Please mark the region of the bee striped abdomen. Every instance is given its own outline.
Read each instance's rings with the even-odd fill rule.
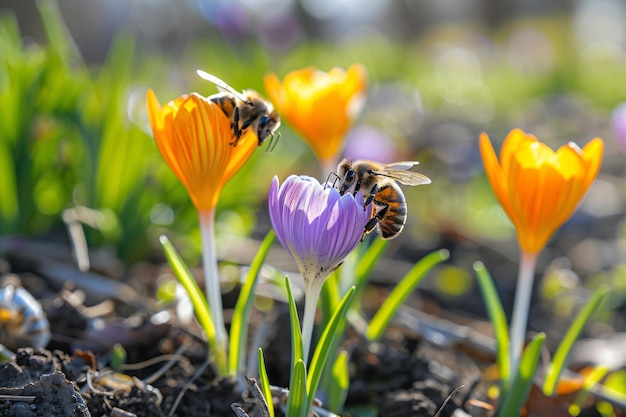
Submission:
[[[234,109],[236,105],[235,101],[233,97],[223,93],[217,94],[209,97],[209,99],[219,106],[222,110],[226,116],[230,118],[234,112]]]
[[[378,229],[383,239],[390,239],[398,235],[402,230],[406,221],[407,214],[406,205],[406,200],[404,195],[395,183],[387,184],[379,188],[374,201],[376,208],[376,215],[378,218]]]

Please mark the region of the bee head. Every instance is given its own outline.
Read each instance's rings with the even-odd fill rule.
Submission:
[[[261,146],[265,142],[268,137],[271,137],[267,152],[271,152],[276,145],[280,137],[280,133],[275,132],[280,125],[280,118],[276,112],[272,111],[271,113],[262,115],[259,119],[257,125],[257,129],[258,145]]]
[[[337,175],[341,182],[339,189],[340,194],[344,194],[351,187],[355,180],[356,176],[356,171],[353,169],[352,164],[348,159],[343,159],[339,164],[337,168]]]

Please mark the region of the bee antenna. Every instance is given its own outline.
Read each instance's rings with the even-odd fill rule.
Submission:
[[[278,132],[273,132],[271,133],[270,134],[270,139],[268,145],[266,149],[266,153],[271,153],[275,148],[280,139],[282,133]]]
[[[324,185],[324,189],[330,183],[330,179],[333,175],[335,178],[332,184],[334,189],[336,183],[339,178],[338,174],[334,172],[330,172],[328,176],[326,181]]]

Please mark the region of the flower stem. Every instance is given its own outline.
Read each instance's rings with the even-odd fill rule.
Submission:
[[[302,325],[303,358],[306,366],[308,363],[308,359],[309,355],[315,316],[316,312],[317,304],[324,280],[316,279],[312,279],[305,287],[305,300],[304,315]]]
[[[522,250],[521,255],[517,285],[510,328],[510,356],[511,370],[510,377],[512,381],[516,374],[518,369],[525,340],[530,303],[537,260],[537,254],[533,253],[528,253]]]
[[[215,329],[215,346],[216,364],[220,374],[222,369],[226,372],[227,335],[224,323],[221,290],[218,272],[216,248],[215,242],[214,227],[215,209],[211,209],[204,211],[198,211],[202,243],[202,257],[204,270],[205,286],[205,290]]]

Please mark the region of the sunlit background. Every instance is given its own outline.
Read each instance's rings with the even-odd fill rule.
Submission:
[[[597,135],[605,140],[606,154],[602,172],[579,211],[556,235],[539,263],[542,278],[536,288],[544,304],[535,308],[553,308],[566,319],[588,289],[608,281],[614,288],[609,308],[620,308],[626,299],[626,228],[624,224],[626,133],[626,81],[626,0],[539,1],[453,0],[426,1],[344,0],[160,0],[40,1],[3,0],[0,9],[0,234],[67,242],[67,222],[82,225],[91,251],[105,251],[129,265],[142,260],[162,260],[157,237],[164,232],[172,235],[190,263],[198,263],[200,242],[196,215],[183,188],[165,166],[152,141],[145,110],[145,92],[152,87],[162,102],[193,90],[209,96],[216,88],[195,75],[198,67],[219,77],[238,89],[252,88],[264,93],[262,79],[269,70],[280,76],[311,64],[323,70],[362,63],[368,70],[369,84],[366,106],[348,137],[344,155],[383,161],[419,159],[418,170],[434,180],[431,185],[406,189],[409,217],[404,233],[391,244],[374,282],[394,282],[425,254],[442,246],[451,249],[452,261],[423,283],[422,291],[459,306],[469,300],[482,310],[471,272],[471,263],[482,258],[505,293],[514,287],[517,252],[514,231],[494,197],[485,178],[477,145],[479,132],[487,131],[497,147],[511,128],[521,127],[555,148],[571,140],[582,146]],[[260,148],[226,188],[219,203],[218,234],[220,257],[242,263],[250,262],[255,252],[242,253],[242,242],[261,238],[270,228],[265,201],[271,178],[306,173],[324,180],[310,147],[283,123],[281,141],[271,154]],[[597,332],[626,327],[619,316]]]

